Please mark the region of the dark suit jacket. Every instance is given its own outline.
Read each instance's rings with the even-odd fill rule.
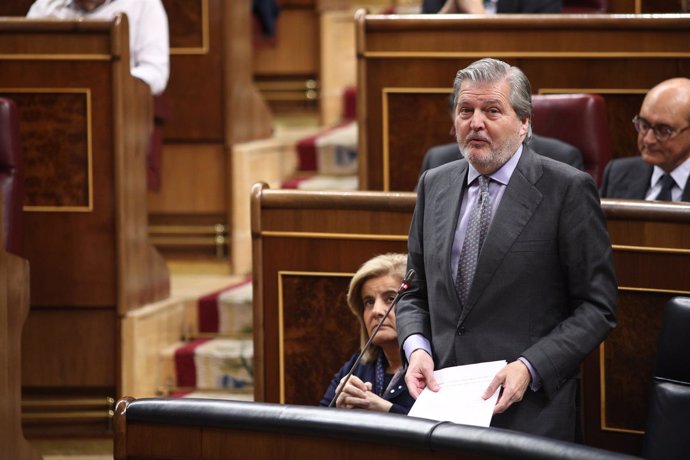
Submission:
[[[616,159],[609,162],[605,168],[600,192],[601,198],[616,198],[644,200],[648,189],[653,171],[653,166],[643,161],[640,156],[631,157]],[[690,179],[686,182],[681,200],[686,202],[690,202]]]
[[[580,170],[584,171],[584,166],[581,152],[575,147],[557,139],[545,137],[534,134],[527,145],[535,151],[540,154],[570,165]],[[421,169],[420,174],[427,170],[458,159],[462,158],[457,142],[433,147],[428,150],[424,157]]]
[[[463,159],[426,171],[420,178],[415,209],[408,240],[408,267],[416,270],[417,278],[397,306],[396,319],[400,343],[413,334],[422,334],[430,340],[436,368],[506,359],[509,363],[522,355],[533,365],[541,378],[542,386],[538,391],[527,390],[522,401],[513,405],[504,413],[493,417],[492,426],[518,430],[559,439],[573,440],[575,433],[575,416],[579,366],[589,352],[596,348],[615,325],[617,287],[607,229],[595,184],[591,176],[525,148],[494,216],[481,252],[467,305],[462,311],[451,270],[451,251],[469,164]]]
[[[560,13],[562,8],[562,0],[498,0],[497,13]],[[424,0],[422,3],[422,13],[437,13],[441,8],[446,0]]]

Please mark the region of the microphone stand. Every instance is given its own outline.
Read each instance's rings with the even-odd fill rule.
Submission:
[[[394,299],[386,311],[381,320],[371,334],[368,340],[362,349],[351,368],[338,387],[335,395],[328,407],[333,407],[355,369],[356,369],[361,359],[370,346],[374,338],[386,320],[390,312],[398,302],[404,292],[408,289],[411,282],[416,275],[415,269],[410,269],[407,273],[398,290]]]

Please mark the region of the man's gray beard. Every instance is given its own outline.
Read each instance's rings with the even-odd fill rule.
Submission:
[[[465,153],[461,147],[462,154],[472,165],[476,169],[488,170],[494,172],[504,165],[516,152],[520,144],[519,136],[514,143],[511,138],[505,143],[497,149],[492,151],[489,155],[483,156]]]

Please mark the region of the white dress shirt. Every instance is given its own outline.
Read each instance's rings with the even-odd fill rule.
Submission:
[[[109,0],[91,12],[82,11],[72,0],[36,0],[27,14],[27,18],[42,18],[75,19],[82,18],[110,20],[120,13],[126,13],[129,24],[130,61],[131,74],[147,83],[154,95],[162,93],[166,87],[169,75],[169,36],[167,15],[160,0]]]

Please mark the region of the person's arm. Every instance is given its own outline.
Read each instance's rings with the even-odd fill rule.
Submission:
[[[426,287],[426,277],[424,268],[422,244],[423,240],[423,222],[425,199],[425,188],[424,183],[428,172],[424,172],[420,177],[417,193],[417,199],[408,240],[408,269],[414,269],[416,275],[409,288],[401,298],[396,307],[396,325],[404,361],[408,363],[405,381],[411,396],[416,399],[421,391],[428,385],[432,390],[437,391],[438,387],[433,375],[434,365],[428,340],[431,335]],[[416,340],[418,335],[426,342],[427,346],[409,348],[405,354],[404,347],[408,339]]]
[[[557,325],[552,331],[521,354],[535,369],[548,396],[554,394],[567,379],[574,374],[585,357],[605,339],[616,324],[615,309],[617,298],[617,286],[612,257],[612,250],[604,216],[595,184],[589,174],[579,173],[571,178],[560,208],[558,230],[560,263],[567,282],[571,314]]]
[[[36,0],[31,6],[26,16],[28,18],[44,18],[53,17],[51,9],[47,4],[45,0]]]
[[[151,87],[151,92],[155,95],[162,93],[167,85],[169,74],[169,36],[167,15],[160,0],[141,2],[141,13],[138,18],[128,18],[131,29],[136,28],[136,43],[132,43],[131,50],[134,64],[131,70],[132,75],[146,82]]]

